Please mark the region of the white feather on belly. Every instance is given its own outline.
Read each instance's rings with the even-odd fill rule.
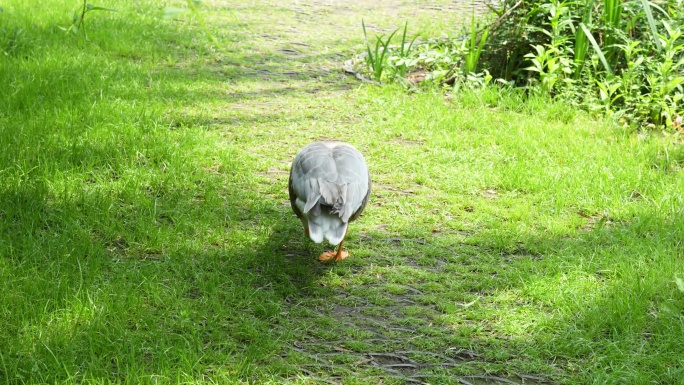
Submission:
[[[321,243],[325,237],[331,245],[338,245],[344,238],[348,224],[342,220],[338,214],[331,214],[324,210],[320,210],[319,215],[312,215],[313,210],[308,212],[305,216],[307,223],[303,224],[308,227],[310,239],[316,243]],[[295,201],[301,211],[306,203],[298,199]]]

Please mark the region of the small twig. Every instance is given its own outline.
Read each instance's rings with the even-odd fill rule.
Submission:
[[[403,354],[410,355],[408,354],[421,355],[428,355],[450,362],[448,363],[458,364],[459,362],[449,357],[447,357],[441,354],[431,352],[412,350],[409,350],[405,351],[400,351],[396,352],[399,354]]]
[[[510,8],[500,16],[497,20],[490,24],[487,28],[491,28],[500,23],[505,18],[515,9],[524,2],[522,1],[524,0],[520,0]]]
[[[403,355],[391,353],[366,353],[366,355],[373,357],[383,357],[397,359],[404,362],[414,363],[415,365],[415,361]]]
[[[518,375],[523,381],[524,382],[526,380],[532,380],[538,382],[546,383],[550,381],[546,379],[538,376],[529,375],[519,374]]]
[[[343,63],[342,69],[343,67],[344,72],[355,76],[358,80],[376,85],[380,85],[382,83],[375,81],[371,80],[365,77],[353,69],[352,62],[352,60],[348,60]]]
[[[400,363],[396,364],[383,364],[382,367],[387,368],[399,368],[399,369],[403,368],[414,369],[418,369],[419,367],[418,365],[410,363]]]
[[[83,22],[87,8],[87,0],[84,0],[81,15],[79,21],[79,28],[82,28]]]
[[[463,376],[463,377],[471,379],[480,379],[487,380],[492,381],[490,380],[516,385],[522,385],[518,382],[517,382],[500,377],[496,376],[478,375],[472,375],[470,376]]]

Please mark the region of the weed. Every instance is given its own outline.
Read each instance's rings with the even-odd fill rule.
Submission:
[[[468,38],[464,40],[464,49],[466,52],[464,60],[463,70],[466,75],[476,72],[478,62],[479,62],[481,53],[489,32],[489,28],[485,27],[482,31],[480,36],[476,30],[475,17],[474,11],[471,18],[471,24]],[[478,41],[478,34],[479,36],[479,44]]]
[[[586,37],[591,43],[592,47],[593,47],[596,54],[600,60],[603,65],[603,67],[608,74],[613,75],[613,71],[600,46],[587,26],[583,24],[580,24],[580,27]]]
[[[407,30],[408,22],[406,22],[403,30],[401,42],[398,50],[387,58],[389,66],[394,72],[396,76],[401,79],[405,77],[407,70],[415,66],[417,61],[411,57],[411,50],[415,41],[418,36],[417,35],[407,44]]]
[[[597,80],[597,84],[600,90],[600,99],[604,106],[606,112],[608,113],[612,111],[612,107],[617,100],[623,96],[617,91],[623,86],[620,80],[614,79],[606,79],[602,81]]]
[[[647,17],[648,25],[649,25],[653,41],[657,48],[657,52],[661,52],[662,49],[660,41],[658,37],[658,31],[654,16],[653,15],[651,9],[651,3],[647,0],[641,0],[642,6]]]
[[[364,21],[362,19],[362,24],[367,51],[365,59],[371,70],[372,76],[376,81],[381,81],[383,72],[385,68],[387,59],[389,56],[389,45],[393,36],[395,35],[398,29],[394,31],[383,41],[382,36],[376,36],[376,40],[374,49],[371,49],[371,45],[368,38]]]
[[[84,0],[79,12],[73,14],[72,22],[69,27],[58,27],[66,32],[70,32],[75,33],[82,29],[87,39],[87,34],[85,30],[85,16],[89,13],[94,11],[98,11],[117,12],[114,9],[96,6],[93,5]]]
[[[539,80],[540,86],[539,91],[542,95],[551,96],[558,82],[563,80],[567,75],[571,73],[569,58],[558,54],[559,48],[552,46],[545,47],[538,45],[533,48],[537,51],[524,56],[530,59],[532,65],[526,69],[535,72],[539,74]]]

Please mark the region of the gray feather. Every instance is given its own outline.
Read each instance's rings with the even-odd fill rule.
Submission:
[[[345,224],[357,218],[364,209],[370,194],[370,179],[368,169],[363,156],[353,147],[344,143],[315,142],[305,147],[296,156],[291,169],[289,187],[291,201],[293,209],[305,224],[315,219],[311,216],[320,216],[323,209],[327,213],[339,217],[341,222]],[[301,202],[302,206],[297,207],[297,202]]]

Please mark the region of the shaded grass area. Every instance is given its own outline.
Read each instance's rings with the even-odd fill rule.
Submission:
[[[445,97],[437,92],[406,94],[402,89],[360,86],[337,69],[340,60],[361,49],[360,17],[371,13],[381,26],[415,14],[415,27],[428,36],[450,22],[444,10],[384,3],[323,4],[214,2],[201,15],[185,14],[181,20],[160,20],[161,3],[97,4],[119,9],[118,14],[99,14],[86,21],[90,40],[62,34],[54,25],[68,19],[71,3],[56,1],[38,11],[19,0],[5,6],[1,21],[8,33],[0,37],[2,96],[0,100],[0,377],[4,383],[361,383],[497,383],[505,380],[564,383],[677,383],[682,376],[684,295],[674,285],[675,276],[682,276],[682,169],[684,150],[667,138],[625,132],[545,100],[522,101],[518,95],[485,90]],[[289,207],[285,190],[290,160],[301,146],[320,139],[341,139],[355,144],[368,157],[375,188],[369,208],[351,230],[348,245],[352,258],[334,266],[314,260],[323,247],[309,242]],[[202,17],[224,47],[212,47],[194,17]]]

